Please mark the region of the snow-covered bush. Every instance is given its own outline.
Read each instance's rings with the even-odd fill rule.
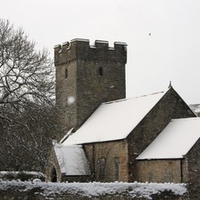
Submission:
[[[6,181],[16,180],[25,181],[32,181],[36,179],[38,179],[42,181],[44,181],[44,174],[40,172],[35,172],[31,171],[33,172],[22,171],[18,172],[19,171],[0,171],[0,179]]]

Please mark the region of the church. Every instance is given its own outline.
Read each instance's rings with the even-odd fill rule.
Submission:
[[[90,45],[89,39],[75,39],[60,45],[55,46],[54,51],[54,59],[56,71],[56,104],[61,113],[59,119],[63,127],[63,132],[59,134],[58,140],[53,142],[53,146],[46,169],[46,181],[58,182],[65,181],[70,181],[85,182],[92,181],[111,182],[116,181],[131,182],[135,181],[146,182],[173,182],[175,183],[196,181],[199,177],[200,173],[200,120],[171,85],[164,91],[132,98],[126,98],[126,90],[125,67],[127,59],[127,44],[122,42],[115,42],[114,47],[110,47],[107,41],[96,40],[94,45]]]

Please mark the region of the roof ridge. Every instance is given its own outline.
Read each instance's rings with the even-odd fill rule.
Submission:
[[[165,91],[159,91],[161,92],[156,92],[142,95],[133,97],[126,98],[114,100],[112,101],[104,102],[101,104],[109,104],[117,102],[121,102],[125,101],[139,98],[148,96],[155,95],[163,93],[164,95]]]
[[[196,120],[200,120],[200,117],[188,117],[186,118],[180,118],[172,119],[171,122],[176,121],[183,121]]]

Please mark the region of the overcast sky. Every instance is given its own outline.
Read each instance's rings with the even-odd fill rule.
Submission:
[[[7,19],[17,27],[22,27],[32,40],[36,41],[38,48],[48,48],[53,58],[53,47],[57,44],[61,44],[75,38],[83,38],[90,39],[92,45],[96,39],[109,41],[110,46],[113,46],[114,41],[126,42],[128,45],[127,78],[127,97],[132,97],[155,92],[166,90],[170,81],[175,89],[187,103],[200,103],[200,0],[0,0],[0,17]]]

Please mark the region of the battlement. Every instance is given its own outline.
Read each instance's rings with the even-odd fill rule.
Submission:
[[[122,42],[114,42],[114,47],[109,47],[109,45],[108,41],[98,40],[95,41],[94,45],[90,45],[90,41],[87,39],[74,39],[69,42],[66,42],[61,45],[55,45],[54,50],[55,66],[61,65],[66,63],[69,62],[80,59],[85,60],[92,61],[92,60],[96,61],[111,62],[117,62],[124,63],[125,65],[127,58],[127,44]]]

